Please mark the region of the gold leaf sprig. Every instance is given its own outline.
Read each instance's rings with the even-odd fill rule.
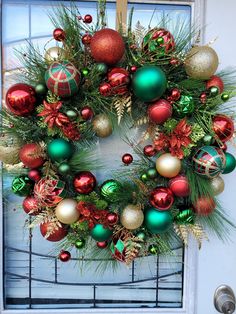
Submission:
[[[118,124],[120,124],[122,118],[126,110],[127,113],[131,113],[131,109],[132,103],[131,95],[130,94],[125,96],[117,98],[116,99],[113,103],[113,107],[115,108],[118,119]]]

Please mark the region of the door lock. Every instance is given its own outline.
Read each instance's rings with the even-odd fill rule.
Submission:
[[[235,296],[233,291],[229,286],[225,285],[220,285],[216,290],[214,296],[214,304],[217,311],[221,313],[227,314],[231,314],[235,312],[235,307],[236,301]]]

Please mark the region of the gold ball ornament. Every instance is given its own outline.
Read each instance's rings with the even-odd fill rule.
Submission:
[[[6,164],[13,165],[18,164],[20,161],[19,156],[19,152],[21,147],[20,146],[8,147],[4,146],[0,146],[0,161],[1,161]]]
[[[185,68],[186,72],[191,78],[196,79],[208,80],[216,71],[218,67],[219,61],[218,57],[214,49],[208,46],[196,46],[191,49],[186,58],[185,63]]]
[[[211,185],[213,193],[215,196],[221,194],[224,190],[225,184],[223,178],[220,176],[218,176],[214,178],[211,181]]]
[[[123,226],[127,229],[130,230],[134,230],[138,228],[142,225],[144,219],[144,215],[140,205],[135,205],[129,204],[124,208],[120,217],[120,221]]]
[[[163,153],[156,161],[156,168],[158,173],[162,176],[168,178],[172,178],[178,175],[181,169],[181,161],[177,157],[173,156],[169,153]]]
[[[109,118],[106,114],[99,114],[95,116],[92,122],[94,132],[95,132],[98,137],[104,138],[110,136],[112,133],[112,124]]]
[[[48,49],[47,49],[44,57],[47,64],[49,64],[56,61],[63,60],[65,59],[65,53],[64,49],[63,49],[59,47],[52,47]]]
[[[61,201],[57,206],[55,212],[55,214],[59,221],[65,224],[71,224],[77,221],[79,217],[79,213],[77,210],[77,202],[73,199],[68,198]]]

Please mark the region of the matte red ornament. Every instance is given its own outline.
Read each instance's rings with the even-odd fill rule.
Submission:
[[[48,223],[42,223],[40,226],[40,231],[43,237],[45,237],[45,239],[52,242],[56,242],[61,240],[66,236],[68,232],[65,226],[64,225],[58,226],[55,227],[55,223],[51,222],[46,222]]]
[[[131,154],[127,153],[123,155],[122,158],[122,162],[127,165],[131,164],[133,161],[133,156]]]
[[[117,94],[122,95],[128,92],[128,85],[130,81],[129,74],[129,72],[123,68],[116,67],[118,68],[113,68],[108,74],[108,82],[111,86],[112,94]]]
[[[87,121],[92,119],[94,115],[94,113],[91,107],[87,106],[86,106],[82,108],[80,112],[81,116],[83,119],[83,120]]]
[[[91,43],[92,35],[87,33],[86,34],[82,36],[82,43],[85,45],[89,45]]]
[[[89,24],[92,22],[92,16],[90,14],[86,14],[83,19],[83,22]]]
[[[207,216],[212,213],[216,206],[214,199],[202,196],[193,204],[194,211],[199,215],[203,216]]]
[[[162,124],[170,118],[172,114],[172,107],[168,101],[164,99],[161,99],[157,101],[150,105],[149,105],[148,109],[148,113],[149,119],[153,122],[158,124]]]
[[[217,87],[219,90],[220,95],[224,90],[224,84],[221,78],[215,75],[213,75],[206,83],[206,89],[208,90],[212,87]]]
[[[61,42],[65,40],[66,35],[64,30],[60,28],[56,28],[53,32],[53,36],[55,40]]]
[[[174,194],[175,195],[179,197],[186,197],[188,196],[190,192],[190,188],[189,183],[186,176],[182,175],[179,175],[169,181],[169,187]]]
[[[107,223],[112,226],[113,225],[114,225],[118,222],[119,218],[118,214],[114,213],[108,213],[106,217]]]
[[[172,192],[169,188],[161,187],[157,187],[151,192],[149,200],[150,204],[154,207],[160,210],[168,210],[172,205],[174,201],[174,197]]]
[[[199,98],[201,103],[204,104],[206,104],[207,100],[207,95],[204,91],[202,94],[201,92],[200,98]]]
[[[94,189],[96,185],[96,179],[94,175],[91,172],[87,171],[82,171],[80,172],[79,172],[75,175],[73,183],[76,191],[77,192],[81,194],[87,194],[91,193]]]
[[[151,145],[146,145],[143,150],[145,156],[152,157],[157,153],[156,149]]]
[[[44,163],[44,158],[40,156],[41,154],[41,148],[38,144],[34,143],[29,143],[31,144],[26,144],[21,148],[19,153],[19,157],[21,161],[26,167],[31,168],[36,168],[41,167]]]
[[[133,73],[135,73],[137,70],[137,66],[131,66],[130,68],[130,72]]]
[[[111,89],[112,89],[110,84],[106,82],[105,82],[101,84],[99,88],[99,91],[101,95],[107,97],[105,96],[109,96],[113,93],[111,93]]]
[[[234,130],[234,125],[233,120],[229,117],[225,115],[216,115],[213,119],[213,130],[217,136],[222,142],[226,142],[233,136]]]
[[[98,248],[104,249],[108,246],[108,242],[106,241],[102,241],[104,242],[98,242],[96,243]]]
[[[178,90],[180,89],[175,88],[171,90],[171,96],[170,96],[173,101],[178,101],[180,99],[181,95],[180,91]]]
[[[41,178],[41,172],[37,169],[31,169],[28,173],[28,177],[35,182],[38,182]]]
[[[122,37],[117,31],[107,28],[106,28],[96,32],[92,38],[90,46],[91,52],[92,57],[94,58],[96,62],[104,63],[109,65],[113,65],[120,61],[123,56],[125,51],[125,47],[124,42]]]
[[[22,206],[26,214],[32,215],[33,216],[37,215],[40,211],[38,201],[34,196],[27,196],[23,201]]]
[[[63,262],[67,262],[71,259],[71,255],[70,252],[62,250],[59,255],[58,258],[61,259],[59,260]]]
[[[26,116],[33,112],[35,108],[36,102],[36,94],[35,89],[31,86],[26,84],[20,83],[14,85],[8,89],[6,96],[6,104],[9,110],[14,114],[20,116]]]

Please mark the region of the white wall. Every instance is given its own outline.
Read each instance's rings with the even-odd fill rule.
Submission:
[[[215,289],[221,284],[225,283],[230,285],[236,293],[236,240],[230,244],[225,244],[216,239],[211,239],[210,243],[205,243],[199,255],[198,280],[197,309],[197,314],[213,314],[217,313],[213,305],[213,297]],[[220,69],[230,66],[236,68],[236,17],[236,0],[205,0],[206,5],[205,20],[206,28],[204,36],[204,43],[208,43],[218,37],[212,46],[217,52],[220,59]],[[229,214],[236,223],[236,172],[224,176],[226,188],[224,192],[221,196],[222,203]],[[231,237],[236,239],[236,232],[233,232]],[[235,149],[229,149],[236,154]]]

